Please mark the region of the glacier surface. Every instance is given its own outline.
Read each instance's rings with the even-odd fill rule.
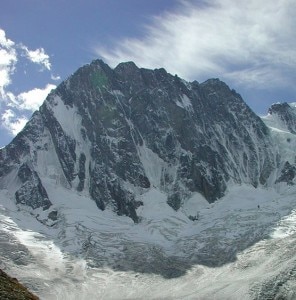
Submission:
[[[198,194],[194,195],[195,199],[189,200],[182,210],[177,212],[167,205],[165,195],[156,188],[152,188],[145,194],[141,196],[144,204],[137,210],[142,222],[136,224],[129,218],[124,216],[120,217],[111,211],[98,211],[93,201],[56,184],[55,180],[46,180],[46,186],[54,206],[59,212],[58,222],[51,224],[42,224],[42,210],[35,220],[28,209],[20,211],[4,189],[1,193],[0,218],[1,248],[1,267],[17,277],[43,299],[123,299],[262,299],[269,295],[283,295],[288,299],[295,299],[295,275],[296,267],[294,254],[296,231],[296,210],[290,209],[296,205],[296,189],[282,184],[278,185],[278,190],[272,189],[255,188],[245,185],[231,187],[225,197],[214,203],[210,204]],[[195,216],[194,220],[190,220],[187,216]]]

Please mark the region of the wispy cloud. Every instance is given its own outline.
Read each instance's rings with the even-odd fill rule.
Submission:
[[[295,33],[296,21],[295,17],[296,11],[296,2],[292,0],[279,0],[275,2],[251,0],[247,1],[225,0],[210,0],[206,1],[180,1],[180,7],[175,11],[154,18],[146,29],[146,35],[142,38],[130,38],[121,40],[117,42],[113,51],[100,46],[95,48],[95,52],[113,66],[122,61],[133,60],[140,66],[152,68],[163,66],[171,73],[176,73],[188,79],[204,79],[217,76],[245,84],[270,86],[286,84],[295,85],[289,77],[296,67],[296,37]]]
[[[51,79],[55,81],[57,81],[61,79],[62,78],[58,75],[56,76],[52,74],[51,75]]]
[[[29,60],[34,63],[38,64],[43,67],[47,69],[47,70],[51,70],[51,64],[49,59],[50,59],[49,55],[44,52],[46,51],[42,48],[39,48],[35,50],[29,50],[26,46],[22,45],[21,44],[21,49],[24,50],[25,54],[25,55],[27,58]]]

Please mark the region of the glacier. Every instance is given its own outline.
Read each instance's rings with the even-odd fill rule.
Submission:
[[[295,188],[280,190],[256,188],[244,185],[231,187],[226,196],[211,205],[198,195],[192,196],[198,198],[178,213],[166,204],[165,197],[158,189],[152,189],[143,196],[144,205],[140,209],[141,223],[135,224],[127,217],[119,217],[111,211],[99,212],[91,199],[69,192],[66,188],[57,187],[54,181],[46,183],[55,205],[59,212],[59,220],[55,225],[42,223],[42,212],[36,219],[32,218],[31,211],[21,211],[7,196],[5,189],[1,191],[1,212],[0,230],[2,238],[1,245],[1,268],[9,270],[12,275],[16,276],[42,299],[113,299],[265,299],[269,295],[285,295],[286,299],[295,299],[295,266],[296,209],[290,209],[296,206]],[[188,214],[198,214],[198,219],[194,221],[188,219]]]

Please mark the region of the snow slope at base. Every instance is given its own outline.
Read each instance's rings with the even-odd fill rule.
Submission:
[[[10,253],[5,252],[5,247],[1,249],[1,267],[18,277],[43,299],[78,299],[105,299],[253,299],[260,295],[270,280],[283,280],[295,265],[293,250],[295,245],[296,213],[292,208],[296,206],[296,189],[285,187],[285,194],[269,189],[255,189],[249,186],[233,186],[226,196],[213,204],[208,204],[201,196],[196,195],[185,204],[183,210],[175,211],[166,204],[166,195],[156,189],[152,189],[142,196],[143,206],[137,210],[142,222],[136,225],[128,217],[120,217],[110,211],[100,211],[90,199],[55,185],[54,180],[46,180],[45,184],[53,205],[53,209],[57,209],[59,221],[55,226],[49,227],[36,220],[29,211],[19,210],[4,189],[0,191],[0,233],[10,234],[12,242],[25,245],[30,253],[25,265],[19,265],[14,262]],[[131,268],[124,270],[114,267],[119,263],[129,264],[128,259],[136,257],[141,263],[149,265],[149,260],[157,251],[162,251],[163,255],[185,259],[189,265],[183,275],[168,279],[160,274]],[[292,295],[294,281],[286,279],[286,295]],[[191,221],[186,215],[198,216],[197,220]],[[233,251],[233,257],[226,257],[229,251]],[[209,256],[213,265],[208,264]]]

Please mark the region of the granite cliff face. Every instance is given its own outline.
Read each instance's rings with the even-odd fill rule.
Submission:
[[[151,70],[138,68],[133,62],[121,63],[114,70],[99,59],[81,68],[50,93],[44,103],[27,124],[22,132],[6,147],[0,150],[0,183],[14,193],[16,202],[36,209],[51,210],[51,202],[46,190],[46,180],[54,180],[59,184],[91,197],[102,211],[109,207],[120,215],[126,215],[139,222],[136,209],[143,204],[136,197],[154,186],[167,194],[167,203],[177,211],[193,192],[201,193],[210,203],[224,195],[228,184],[237,184],[246,183],[253,186],[266,185],[270,176],[277,166],[277,158],[267,126],[262,121],[244,102],[239,94],[217,79],[211,79],[203,83],[185,81],[177,76],[173,76],[162,69]],[[296,129],[293,122],[291,129]]]

